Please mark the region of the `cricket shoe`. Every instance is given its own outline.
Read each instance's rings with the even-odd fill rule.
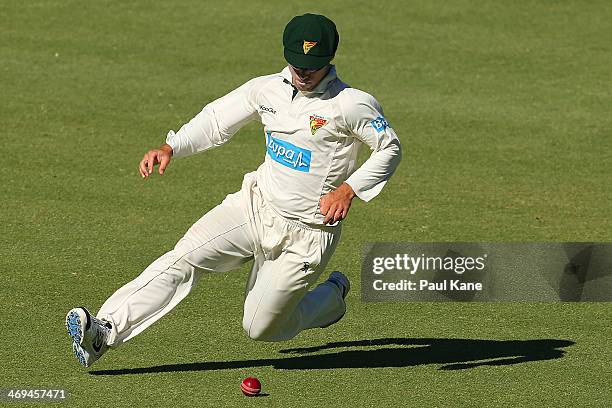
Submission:
[[[350,289],[350,282],[348,278],[342,273],[338,271],[333,271],[330,275],[327,281],[336,286],[337,286],[341,293],[343,299],[345,299]],[[343,313],[339,318],[325,325],[321,326],[321,328],[325,328],[337,322],[343,318],[345,313]]]
[[[66,320],[66,327],[68,334],[73,339],[73,351],[75,356],[83,366],[89,367],[105,353],[109,348],[107,341],[112,328],[111,323],[98,319],[92,316],[86,308],[74,308],[67,313]]]
[[[342,273],[338,271],[333,271],[330,275],[327,281],[337,286],[340,290],[342,294],[342,298],[345,299],[350,289],[350,282],[346,276]]]

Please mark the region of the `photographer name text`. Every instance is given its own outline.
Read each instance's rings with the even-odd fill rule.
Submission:
[[[385,282],[382,280],[378,279],[373,281],[373,289],[377,291],[483,291],[483,284],[479,282],[463,282],[458,279],[449,279],[438,281],[431,281],[423,279],[416,281],[403,279],[395,282]]]

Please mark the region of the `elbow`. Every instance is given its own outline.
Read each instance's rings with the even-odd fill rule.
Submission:
[[[389,143],[388,147],[390,151],[393,156],[393,161],[396,166],[401,162],[402,158],[402,150],[400,141],[396,138],[395,138]]]

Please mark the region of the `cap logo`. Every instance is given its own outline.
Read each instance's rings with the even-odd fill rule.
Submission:
[[[308,54],[308,53],[313,47],[317,45],[318,42],[314,41],[308,41],[304,40],[303,43],[303,48],[304,54]]]
[[[325,125],[328,121],[325,119],[319,116],[315,115],[311,115],[310,118],[310,125],[312,136],[316,133],[318,129]]]

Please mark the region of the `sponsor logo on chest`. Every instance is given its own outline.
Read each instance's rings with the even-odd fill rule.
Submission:
[[[309,173],[312,153],[310,150],[297,146],[287,141],[275,138],[272,136],[271,132],[266,132],[266,145],[267,153],[271,159],[284,166],[301,172]]]

